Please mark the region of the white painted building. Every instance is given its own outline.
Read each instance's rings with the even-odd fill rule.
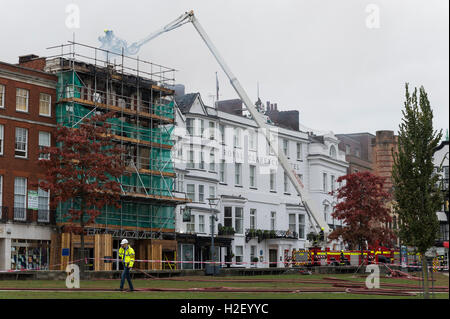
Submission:
[[[449,184],[449,141],[447,140],[442,142],[435,150],[433,157],[433,161],[436,173],[440,174],[440,179],[439,183],[442,183],[442,190],[444,198],[444,202],[441,208],[437,213],[437,217],[440,225],[439,237],[438,240],[439,244],[438,253],[440,256],[445,254],[448,256],[449,227],[448,219],[449,209],[449,200],[448,196]],[[447,249],[444,249],[443,245],[446,241],[447,245]]]
[[[192,203],[185,205],[190,208],[191,218],[187,222],[183,220],[184,205],[177,208],[176,219],[176,233],[181,234],[190,234],[197,239],[184,242],[179,237],[179,260],[188,260],[206,261],[209,257],[211,230],[211,208],[206,198],[213,197],[221,198],[216,209],[218,220],[215,224],[214,234],[220,233],[216,239],[220,242],[220,238],[228,239],[228,243],[223,242],[220,251],[220,261],[232,261],[234,266],[249,267],[252,261],[259,261],[255,267],[284,267],[284,263],[291,255],[293,249],[305,248],[308,244],[306,237],[311,230],[309,219],[297,193],[285,174],[275,155],[268,148],[268,144],[263,136],[257,129],[256,123],[249,116],[243,115],[242,110],[222,111],[206,106],[198,93],[182,95],[176,99],[178,107],[176,119],[174,158],[177,172],[176,191],[186,192]],[[345,175],[348,165],[345,161],[345,154],[338,150],[338,140],[334,135],[314,136],[302,131],[274,125],[270,135],[278,142],[279,147],[287,156],[290,163],[311,193],[311,197],[317,201],[317,205],[327,217],[328,224],[332,224],[331,213],[334,198],[327,192],[337,187],[336,180],[340,175]],[[195,246],[199,237],[205,245],[200,248]],[[233,256],[232,260],[224,258],[232,252]],[[189,264],[183,264],[183,268],[190,268]],[[235,234],[227,234],[231,229]]]

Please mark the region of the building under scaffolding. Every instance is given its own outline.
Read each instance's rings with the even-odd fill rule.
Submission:
[[[175,176],[171,154],[173,143],[170,136],[174,126],[174,78],[175,70],[127,56],[114,54],[110,52],[78,43],[70,42],[70,44],[49,48],[60,50],[59,54],[47,58],[45,70],[58,76],[56,110],[57,123],[74,128],[78,127],[83,120],[99,113],[113,112],[113,116],[107,120],[111,127],[111,138],[125,150],[123,157],[128,172],[119,179],[122,191],[120,210],[112,206],[104,207],[94,224],[87,226],[86,253],[94,260],[88,269],[103,270],[120,269],[117,254],[120,239],[127,238],[135,249],[139,259],[175,260],[177,247],[174,236],[170,237],[175,231],[175,205],[186,202],[185,194],[173,193],[173,184]],[[79,236],[64,232],[55,236],[51,264],[61,264],[60,269],[64,269],[68,262],[77,258],[80,249]],[[68,225],[66,214],[70,208],[77,208],[75,202],[62,203],[57,209],[56,220],[59,226]],[[148,264],[137,263],[141,268],[158,269],[163,267],[162,263]],[[116,263],[105,263],[100,259],[112,256]],[[66,253],[62,256],[61,251],[65,248]]]

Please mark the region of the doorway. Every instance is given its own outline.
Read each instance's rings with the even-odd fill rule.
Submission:
[[[269,267],[277,267],[277,250],[275,249],[269,249]]]
[[[94,248],[85,248],[84,251],[84,257],[87,258],[87,262],[85,265],[85,270],[89,271],[93,271],[94,269]],[[74,248],[74,255],[76,260],[80,260],[82,257],[81,251],[82,252],[81,248]]]

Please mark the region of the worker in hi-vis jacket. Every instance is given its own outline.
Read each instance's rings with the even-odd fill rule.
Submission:
[[[134,264],[135,258],[135,253],[132,247],[128,245],[128,243],[127,239],[123,239],[121,242],[121,247],[119,250],[119,257],[122,262],[123,262],[124,268],[123,272],[122,273],[120,287],[119,291],[123,291],[123,287],[124,285],[125,279],[127,279],[130,291],[134,291],[134,289],[131,281],[130,272]]]

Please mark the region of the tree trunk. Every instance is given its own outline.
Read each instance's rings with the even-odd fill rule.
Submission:
[[[424,253],[422,253],[422,269],[424,276],[424,297],[425,299],[429,299],[429,290],[428,273],[428,268],[427,261],[426,257]]]

